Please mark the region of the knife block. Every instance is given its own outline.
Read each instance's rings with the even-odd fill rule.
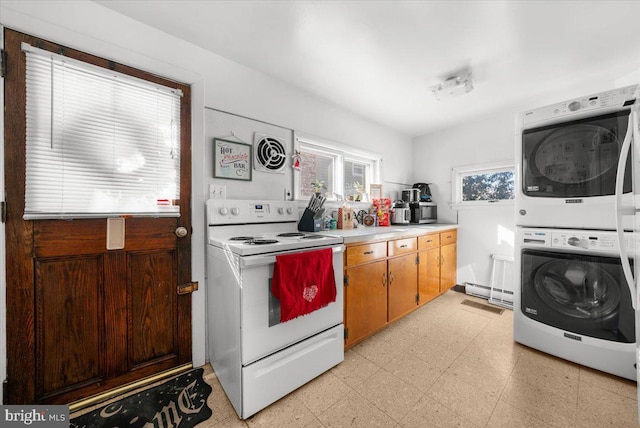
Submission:
[[[298,230],[300,231],[313,232],[317,232],[321,230],[322,223],[322,219],[320,218],[315,219],[314,217],[315,213],[307,208],[305,210],[298,224]]]

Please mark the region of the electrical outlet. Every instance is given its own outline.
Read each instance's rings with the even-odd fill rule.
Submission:
[[[209,187],[209,198],[212,199],[226,199],[226,186],[222,185],[210,184]]]

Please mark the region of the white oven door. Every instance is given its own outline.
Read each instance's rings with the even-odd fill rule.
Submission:
[[[241,327],[242,365],[245,366],[276,351],[292,345],[306,338],[342,323],[343,319],[343,246],[333,246],[333,267],[335,275],[336,291],[336,301],[311,313],[283,323],[279,323],[279,301],[271,294],[271,279],[273,275],[275,260],[275,255],[271,254],[240,257],[241,317]],[[296,250],[277,254],[288,254],[301,252]],[[312,251],[328,247],[316,247],[306,251]]]

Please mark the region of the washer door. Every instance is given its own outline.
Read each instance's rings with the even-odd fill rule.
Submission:
[[[631,306],[631,297],[622,270],[620,258],[555,252],[540,250],[522,249],[521,294],[521,313],[531,319],[573,334],[626,343],[635,343],[635,327],[634,312]]]
[[[578,260],[552,260],[541,266],[535,273],[534,282],[535,291],[544,303],[562,315],[580,319],[610,319],[617,316],[620,300],[620,287],[612,275],[594,263]]]

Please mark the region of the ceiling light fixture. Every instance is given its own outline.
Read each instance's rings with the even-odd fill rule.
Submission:
[[[465,94],[473,90],[472,74],[470,70],[465,70],[465,71],[458,73],[446,78],[440,83],[431,87],[431,89],[438,100],[455,97]]]

